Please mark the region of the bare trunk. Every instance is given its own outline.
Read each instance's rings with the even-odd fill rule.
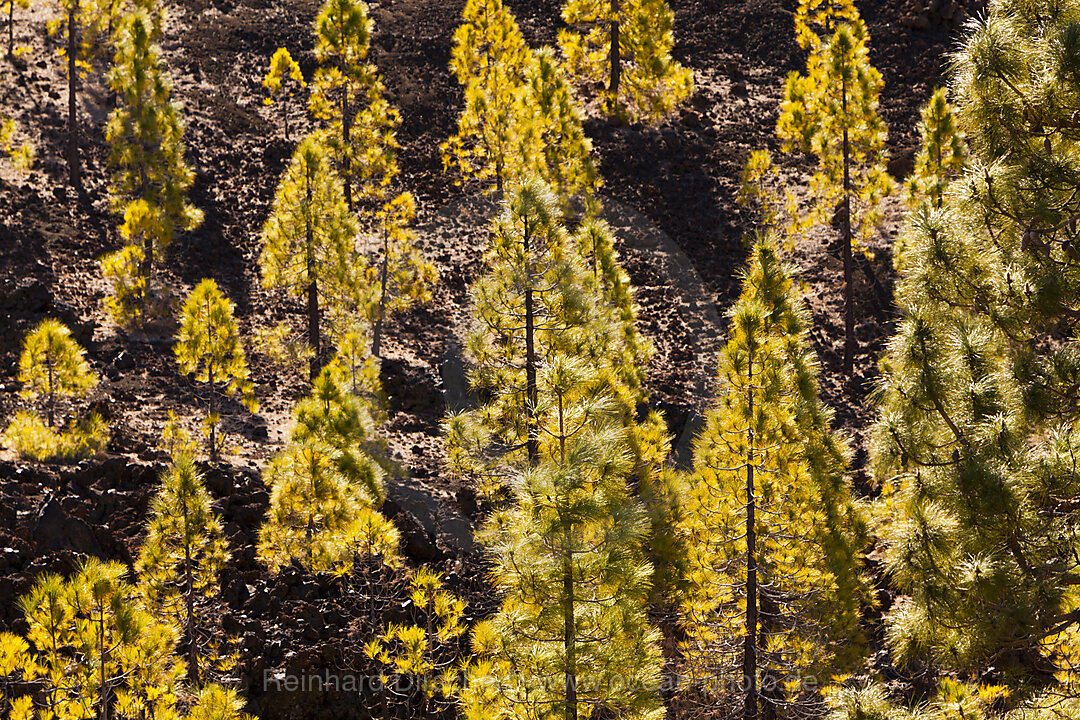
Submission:
[[[535,312],[532,285],[532,272],[530,254],[530,230],[527,216],[525,220],[524,244],[527,280],[524,301],[525,308],[526,352],[526,389],[525,406],[528,456],[530,464],[535,466],[539,461],[539,441],[535,415],[538,396],[537,383],[537,360],[535,346]]]
[[[67,45],[68,65],[68,147],[69,183],[76,190],[81,190],[80,163],[78,149],[78,126],[76,100],[76,91],[78,79],[77,56],[77,20],[79,9],[79,0],[72,0],[68,15],[68,41]]]
[[[383,257],[380,272],[380,299],[373,328],[372,354],[376,357],[380,357],[381,347],[381,338],[386,311],[387,293],[388,267],[389,263],[388,251],[389,233],[384,229]]]
[[[847,121],[847,108],[846,79],[842,85],[842,109],[844,117],[843,144],[843,205],[841,222],[844,281],[845,337],[843,363],[843,373],[848,376],[852,375],[854,358],[857,344],[855,336],[853,296],[853,270],[850,189],[850,148]]]
[[[758,711],[757,692],[757,658],[758,602],[756,547],[756,505],[754,479],[754,464],[755,460],[753,423],[754,405],[754,395],[753,344],[749,348],[748,371],[748,401],[750,424],[748,431],[746,498],[746,538],[747,560],[746,603],[745,611],[746,633],[745,637],[743,667],[745,690],[744,720],[756,720]]]
[[[578,716],[577,684],[576,671],[576,639],[575,600],[572,563],[570,555],[570,539],[568,530],[566,534],[563,565],[563,589],[564,593],[563,606],[564,623],[565,683],[565,720],[577,720]]]
[[[317,376],[320,366],[321,345],[319,315],[319,304],[314,255],[314,232],[312,216],[313,194],[312,186],[313,178],[313,170],[309,167],[306,188],[307,213],[306,220],[306,268],[307,278],[309,282],[307,290],[308,338],[313,353],[310,362],[309,375],[312,380]]]
[[[611,0],[610,11],[611,15],[610,28],[610,65],[609,92],[612,103],[617,104],[617,100],[620,86],[621,72],[620,20],[619,22],[620,5],[619,0]]]
[[[12,58],[13,56],[13,13],[15,0],[9,0],[8,35],[8,42],[7,57]]]

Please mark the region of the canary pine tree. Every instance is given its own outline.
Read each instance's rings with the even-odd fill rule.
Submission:
[[[123,322],[139,316],[145,319],[156,260],[160,261],[177,231],[192,230],[202,222],[202,213],[188,202],[187,193],[195,177],[184,158],[183,126],[180,108],[171,99],[171,83],[160,59],[160,50],[154,42],[155,21],[147,10],[138,8],[124,16],[114,36],[115,56],[109,79],[110,88],[118,95],[118,106],[109,116],[105,137],[110,145],[109,163],[113,170],[110,185],[110,202],[114,212],[123,216],[120,234],[129,243],[140,247],[138,254],[125,249],[102,259],[103,272],[115,282],[111,305],[117,320]],[[138,280],[126,274],[125,264],[138,258]],[[141,293],[128,292],[134,284],[140,284]]]
[[[945,189],[950,180],[958,176],[965,167],[967,151],[963,136],[957,129],[955,115],[948,102],[945,88],[938,87],[922,110],[919,127],[921,146],[915,160],[914,170],[905,184],[908,207],[913,210],[924,202],[938,209],[942,208]]]
[[[565,205],[578,194],[588,198],[599,182],[597,172],[590,156],[591,145],[583,130],[583,112],[571,92],[565,71],[552,50],[546,48],[534,53],[526,44],[515,19],[501,0],[469,0],[463,11],[463,22],[455,32],[450,68],[464,90],[465,104],[458,118],[457,132],[441,146],[445,169],[456,168],[462,176],[484,182],[494,179],[496,193],[501,197],[507,187],[537,176],[551,185]]]
[[[1051,695],[1061,693],[1046,671],[1075,663],[1079,622],[1076,547],[1080,478],[1074,460],[1080,450],[1075,389],[1080,370],[1075,350],[1080,274],[1077,228],[1080,204],[1072,189],[1080,182],[1080,151],[1069,104],[1080,88],[1076,78],[1080,48],[1077,8],[1043,0],[1005,0],[991,4],[986,17],[974,23],[954,58],[950,85],[958,128],[970,142],[970,168],[945,194],[942,207],[915,216],[907,232],[905,270],[896,292],[904,314],[884,360],[881,416],[872,435],[871,465],[883,488],[879,519],[887,569],[903,599],[888,613],[887,639],[898,662],[928,659],[949,670],[993,666],[1009,681],[1035,675]]]
[[[462,14],[463,22],[455,31],[450,69],[464,89],[465,105],[458,118],[457,132],[442,147],[444,167],[456,167],[462,175],[484,181],[493,177],[500,197],[509,182],[521,177],[524,165],[536,156],[537,148],[528,145],[532,112],[525,99],[525,83],[534,59],[513,16],[501,0],[467,0]]]
[[[372,27],[366,3],[361,0],[326,0],[315,19],[315,56],[319,64],[313,74],[309,110],[315,118],[324,122],[327,133],[327,141],[344,188],[345,201],[351,211],[359,200],[381,200],[385,187],[398,173],[394,132],[400,121],[398,112],[385,99],[382,81],[375,67],[367,61]]]
[[[227,546],[220,520],[211,508],[211,499],[189,449],[175,453],[167,471],[162,475],[160,488],[151,503],[147,522],[148,530],[135,564],[139,589],[151,614],[160,621],[176,628],[186,653],[188,683],[194,688],[201,687],[205,678],[222,670],[229,663],[221,652],[223,645],[216,637],[217,633],[210,620],[209,603],[219,590],[219,575],[228,558]]]
[[[436,270],[416,247],[416,234],[409,227],[416,215],[415,202],[412,195],[406,192],[398,195],[381,207],[376,217],[381,238],[380,256],[377,263],[366,266],[362,297],[359,303],[361,316],[372,328],[371,353],[378,358],[381,353],[381,342],[386,321],[394,314],[407,309],[416,303],[427,302],[431,297],[431,288],[437,280]]]
[[[307,301],[307,341],[312,350],[309,375],[314,378],[322,364],[322,326],[325,314],[329,314],[339,323],[348,298],[355,292],[355,251],[353,243],[358,231],[356,220],[346,206],[341,187],[331,167],[327,152],[317,134],[303,139],[296,149],[288,168],[277,189],[270,215],[262,229],[260,262],[262,285],[267,288],[284,288],[290,295]]]
[[[787,151],[796,150],[816,156],[819,166],[810,183],[816,206],[812,217],[825,223],[838,211],[844,272],[845,337],[843,360],[844,373],[851,374],[856,347],[853,284],[853,244],[876,231],[880,218],[879,202],[892,186],[886,171],[884,146],[887,131],[877,112],[882,75],[868,63],[867,29],[850,2],[822,3],[806,0],[799,7],[816,7],[819,14],[810,13],[810,24],[797,13],[796,22],[799,41],[810,49],[805,76],[793,71],[786,79],[777,131]],[[818,23],[832,29],[827,37],[818,37],[811,29]],[[828,13],[823,5],[838,5],[834,12]]]
[[[590,376],[594,370],[579,360],[556,355],[544,363],[539,374],[540,393],[551,406],[544,414],[539,433],[544,447],[536,464],[512,471],[514,506],[493,516],[485,530],[485,540],[495,558],[491,578],[502,599],[498,614],[475,627],[472,642],[476,659],[469,667],[462,702],[465,718],[480,719],[616,716],[628,718],[662,718],[664,713],[658,692],[661,657],[658,632],[647,622],[646,607],[651,569],[640,549],[648,526],[642,506],[628,494],[627,479],[634,463],[615,398],[596,391]]]
[[[38,414],[26,411],[18,412],[2,435],[5,443],[21,455],[37,460],[70,459],[88,456],[102,449],[108,439],[108,426],[98,413],[94,413],[76,422],[68,422],[64,428],[58,426],[57,417],[65,401],[84,397],[99,380],[85,359],[85,352],[72,337],[69,328],[55,320],[43,320],[25,338],[19,360],[18,380],[23,387],[20,394],[25,398],[40,401],[47,420],[43,423]]]
[[[695,444],[694,469],[684,491],[680,532],[688,552],[687,567],[689,587],[681,613],[687,636],[683,650],[696,679],[724,678],[741,671],[745,720],[775,716],[781,707],[799,699],[799,673],[816,674],[858,660],[859,604],[866,596],[858,568],[860,545],[865,538],[864,519],[853,504],[846,475],[848,448],[830,429],[832,414],[818,397],[818,369],[809,344],[809,320],[793,284],[791,268],[780,260],[775,241],[763,236],[753,247],[740,298],[732,309],[729,339],[719,358],[720,396]],[[705,702],[716,702],[705,685]]]
[[[378,556],[386,563],[397,563],[398,532],[377,510],[384,497],[382,482],[385,472],[375,457],[379,447],[374,434],[378,409],[348,390],[349,376],[341,372],[342,360],[338,358],[322,371],[313,383],[311,394],[296,406],[294,427],[287,447],[273,459],[263,478],[271,489],[270,508],[260,533],[259,556],[273,571],[295,559],[310,569],[340,573],[348,572],[356,554]]]
[[[480,474],[486,492],[503,488],[503,466],[520,462],[535,465],[540,459],[540,419],[543,412],[550,412],[550,404],[541,395],[536,381],[541,363],[557,354],[584,359],[594,370],[591,380],[597,392],[606,392],[617,398],[628,425],[633,425],[633,409],[641,396],[639,369],[626,359],[633,356],[626,344],[625,326],[615,308],[607,301],[595,277],[585,268],[582,256],[562,226],[556,196],[542,183],[535,181],[515,188],[505,200],[503,213],[493,222],[487,272],[470,288],[473,319],[465,347],[473,365],[469,382],[488,399],[480,408],[450,417],[445,425],[452,465],[457,471]]]
[[[267,106],[276,102],[280,102],[284,134],[287,142],[290,138],[289,125],[289,103],[294,93],[294,89],[302,89],[307,85],[299,65],[295,62],[286,48],[277,48],[271,58],[269,69],[262,82],[270,96],[263,101]]]
[[[35,685],[37,692],[15,700],[15,705],[27,712],[26,717],[96,717],[100,720],[176,716],[176,706],[183,666],[174,656],[176,637],[172,628],[155,620],[141,605],[136,588],[124,579],[127,570],[120,564],[92,559],[84,561],[70,578],[46,574],[18,601],[27,630],[24,643],[17,643],[19,651],[5,669],[13,669],[24,683]]]
[[[195,376],[195,380],[208,385],[207,415],[205,424],[208,429],[208,443],[210,458],[216,460],[220,450],[216,432],[220,419],[218,412],[218,389],[230,396],[239,394],[247,407],[254,413],[257,407],[243,346],[234,316],[234,305],[222,294],[215,281],[204,278],[185,300],[180,312],[180,327],[176,336],[174,350],[181,372]]]
[[[569,27],[559,32],[559,42],[573,78],[580,85],[605,85],[603,96],[609,113],[616,115],[626,114],[636,120],[656,123],[691,95],[693,88],[692,72],[670,57],[673,46],[673,14],[666,0],[566,0],[561,15]]]

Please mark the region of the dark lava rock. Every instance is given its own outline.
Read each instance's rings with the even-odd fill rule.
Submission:
[[[69,550],[86,555],[102,556],[102,551],[92,529],[86,522],[68,515],[63,509],[59,500],[50,496],[43,504],[36,517],[34,531],[34,538],[37,545],[37,552],[41,554],[52,551]]]

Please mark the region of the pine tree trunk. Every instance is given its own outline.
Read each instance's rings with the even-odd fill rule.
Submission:
[[[47,410],[47,418],[49,427],[55,427],[55,386],[54,371],[52,361],[50,357],[46,356],[46,362],[48,385]]]
[[[195,633],[194,588],[189,521],[189,511],[186,496],[182,501],[183,523],[184,521],[185,583],[186,636],[188,646],[188,666],[187,670],[188,680],[193,688],[198,689],[200,685],[200,678],[197,647]]]
[[[754,478],[754,464],[755,460],[753,423],[754,405],[754,393],[753,346],[752,339],[748,352],[748,401],[750,424],[748,432],[746,499],[746,531],[747,567],[745,619],[746,629],[744,648],[743,669],[745,688],[744,720],[756,720],[758,707],[756,682],[757,670],[758,591],[757,584],[756,533],[756,504]]]
[[[313,202],[312,177],[313,170],[309,167],[307,171],[306,196],[307,209],[306,218],[306,268],[307,278],[309,282],[307,291],[308,339],[313,353],[309,365],[309,376],[312,380],[317,376],[320,366],[321,342],[320,333],[318,292],[314,256],[314,229],[311,215]]]
[[[341,103],[342,127],[342,146],[345,156],[345,160],[342,175],[344,183],[344,191],[346,203],[349,210],[353,211],[354,208],[351,184],[351,176],[352,170],[349,149],[349,142],[351,134],[352,118],[348,113],[348,109],[346,99],[347,93],[347,89],[343,89],[343,93]]]
[[[525,406],[528,456],[530,464],[534,466],[539,463],[539,445],[535,414],[538,395],[537,384],[537,361],[535,347],[535,314],[530,256],[530,229],[527,216],[525,220],[524,244],[527,281],[524,298],[526,342],[526,389]]]
[[[850,146],[848,129],[846,79],[842,83],[842,109],[844,116],[843,143],[843,207],[841,220],[844,285],[845,339],[843,362],[843,374],[850,376],[853,371],[853,364],[856,347],[853,296],[853,272],[850,186]]]
[[[97,632],[98,630],[98,646],[101,653],[99,673],[99,703],[100,701],[98,716],[100,720],[108,720],[109,715],[108,708],[109,700],[106,673],[107,658],[109,651],[108,647],[105,641],[104,618],[104,609],[99,603],[98,608]]]
[[[289,142],[290,136],[288,120],[288,97],[287,95],[282,98],[282,108],[284,131],[286,142]]]
[[[77,75],[77,20],[79,9],[79,0],[72,0],[68,13],[68,40],[67,44],[68,66],[68,147],[69,183],[75,190],[81,190],[80,165],[78,150],[78,129],[76,99]]]
[[[9,0],[8,35],[8,41],[7,58],[13,58],[13,13],[15,0]]]
[[[567,530],[565,541],[563,564],[563,590],[564,594],[563,603],[565,672],[565,720],[577,720],[578,716],[576,657],[576,635],[575,598],[572,563],[570,555],[570,534]]]
[[[383,257],[380,272],[380,299],[373,328],[372,353],[374,357],[380,357],[381,347],[381,338],[386,310],[388,270],[389,259],[388,254],[388,233],[384,230]]]
[[[610,95],[613,106],[617,106],[621,77],[621,53],[619,12],[620,14],[620,0],[611,0],[610,7],[611,18],[610,23],[610,74],[608,91]]]

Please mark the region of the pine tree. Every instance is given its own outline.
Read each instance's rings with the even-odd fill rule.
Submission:
[[[271,58],[269,69],[262,81],[270,96],[263,101],[267,106],[275,102],[280,102],[284,133],[286,141],[290,140],[289,125],[289,102],[294,93],[294,88],[304,88],[307,84],[299,66],[293,59],[287,49],[283,47],[277,49]]]
[[[465,105],[459,116],[457,132],[442,147],[444,168],[456,168],[464,177],[485,182],[494,177],[496,194],[502,196],[505,189],[535,177],[547,182],[558,194],[565,208],[580,194],[587,204],[600,179],[590,156],[591,144],[583,130],[583,112],[571,92],[566,73],[552,49],[544,48],[535,53],[527,46],[514,17],[499,0],[469,0],[463,12],[463,22],[455,33],[450,69],[464,89]]]
[[[802,49],[814,53],[827,43],[839,25],[846,23],[854,25],[860,22],[860,17],[853,0],[799,0],[794,17],[796,40]]]
[[[19,602],[27,629],[25,641],[9,666],[18,671],[23,681],[37,685],[40,691],[29,698],[15,700],[22,709],[35,708],[38,717],[95,717],[101,720],[113,718],[175,717],[179,678],[183,675],[183,664],[173,657],[177,638],[169,626],[156,622],[141,606],[135,587],[123,579],[127,571],[122,565],[91,559],[83,562],[69,580],[56,575],[43,576]]]
[[[186,720],[253,720],[252,716],[243,713],[244,702],[236,690],[212,684],[199,690],[194,703],[186,716]]]
[[[229,397],[239,393],[248,409],[255,413],[257,407],[245,354],[234,315],[234,305],[221,293],[215,281],[205,278],[186,298],[181,311],[180,326],[173,349],[182,373],[194,375],[196,381],[209,385],[206,424],[209,430],[209,451],[212,461],[217,459],[220,448],[216,435],[216,429],[219,422],[217,395],[219,388]]]
[[[97,382],[98,378],[90,368],[85,358],[85,352],[71,336],[70,330],[57,320],[43,320],[24,339],[22,352],[20,356],[18,380],[23,386],[21,393],[26,398],[43,398],[47,420],[50,427],[56,427],[57,403],[64,398],[84,396]]]
[[[905,184],[908,207],[914,211],[923,201],[938,209],[942,208],[945,189],[951,179],[959,175],[965,167],[967,150],[963,137],[957,130],[954,112],[948,102],[945,89],[938,87],[933,93],[930,99],[921,111],[921,121],[919,125],[921,145],[912,174]]]
[[[827,39],[817,37],[809,30],[799,29],[799,40],[811,48],[805,77],[794,71],[787,77],[777,130],[786,151],[794,149],[817,156],[818,168],[811,181],[811,190],[816,202],[815,216],[821,221],[828,221],[836,210],[839,220],[844,273],[845,337],[843,367],[845,374],[851,374],[857,344],[854,323],[852,244],[874,233],[880,220],[879,202],[891,188],[884,161],[884,147],[887,131],[877,112],[878,98],[882,85],[881,74],[869,64],[866,27],[852,7],[848,10],[825,16],[820,21],[835,29]],[[805,0],[799,7],[820,6],[820,2]],[[851,2],[844,0],[840,5],[846,8]]]
[[[693,73],[670,57],[673,46],[673,14],[666,0],[566,0],[561,16],[570,28],[559,31],[559,42],[573,77],[579,85],[596,84],[605,86],[603,95],[609,113],[616,115],[627,114],[635,120],[654,123],[669,114],[693,92]]]
[[[367,266],[365,274],[364,297],[359,301],[361,317],[372,327],[371,353],[376,357],[381,356],[381,341],[386,320],[392,315],[409,308],[415,303],[423,303],[431,300],[431,286],[436,282],[437,274],[433,265],[429,263],[415,246],[416,234],[408,227],[416,217],[415,202],[411,194],[401,193],[385,204],[377,214],[381,244],[380,257],[377,263]]]
[[[552,407],[544,416],[541,436],[546,447],[541,461],[514,476],[514,507],[493,517],[484,533],[496,561],[491,577],[502,599],[499,614],[475,627],[472,643],[477,659],[470,667],[462,702],[466,718],[576,718],[609,713],[628,718],[662,718],[664,713],[657,690],[661,665],[659,633],[648,624],[645,608],[651,570],[639,549],[648,525],[642,508],[627,492],[626,478],[634,463],[613,397],[595,393],[588,377],[593,370],[579,361],[558,356],[543,365],[539,381]]]
[[[397,174],[395,130],[400,121],[398,112],[385,99],[382,81],[375,68],[367,59],[373,25],[369,17],[367,5],[361,0],[326,0],[315,20],[315,55],[319,65],[313,76],[309,108],[312,115],[325,123],[329,146],[343,183],[346,204],[352,211],[357,200],[380,199],[384,188]]]
[[[524,462],[534,465],[541,459],[540,414],[547,405],[538,390],[537,375],[541,363],[557,354],[584,359],[595,369],[591,380],[597,392],[607,392],[618,399],[628,426],[634,422],[633,410],[641,394],[635,384],[641,371],[626,360],[633,357],[626,344],[626,327],[615,308],[607,302],[597,278],[586,270],[578,250],[561,225],[555,197],[543,183],[533,182],[515,189],[504,202],[504,211],[492,225],[492,245],[487,257],[488,270],[471,288],[473,322],[465,346],[472,362],[470,384],[485,395],[487,402],[476,410],[453,416],[446,423],[451,463],[458,471],[480,474],[485,492],[496,492],[503,484],[500,468],[507,463]]]
[[[260,263],[262,283],[265,288],[283,288],[295,297],[307,300],[307,341],[313,352],[310,364],[310,375],[314,378],[322,364],[322,326],[324,314],[329,312],[340,319],[345,301],[356,289],[354,240],[358,232],[356,221],[346,206],[341,188],[330,167],[327,153],[318,136],[308,136],[298,145],[288,168],[277,189],[271,213],[262,230]]]
[[[808,316],[793,288],[791,268],[781,262],[773,239],[761,238],[753,248],[740,297],[731,312],[729,339],[719,359],[720,396],[695,444],[694,471],[685,488],[680,532],[688,549],[689,592],[681,612],[688,637],[683,650],[697,678],[727,677],[741,666],[745,720],[775,716],[781,704],[798,698],[784,696],[785,682],[798,681],[797,672],[817,673],[858,658],[859,602],[865,598],[865,586],[857,568],[860,543],[865,540],[864,521],[853,504],[846,476],[848,448],[830,429],[831,413],[818,397],[818,369],[809,346]]]
[[[991,4],[986,18],[974,23],[954,59],[950,88],[958,126],[971,145],[970,170],[946,192],[941,208],[916,215],[906,232],[905,270],[896,292],[904,314],[883,364],[882,412],[873,434],[871,462],[884,496],[878,513],[887,569],[901,597],[888,615],[887,638],[898,662],[929,658],[947,669],[981,668],[991,663],[1008,679],[1037,673],[1039,685],[1048,681],[1047,670],[1067,663],[1078,645],[1067,639],[1080,625],[1077,608],[1076,503],[1080,480],[1074,461],[1080,437],[1075,389],[1080,373],[1074,346],[1080,279],[1076,218],[1080,207],[1072,189],[1080,182],[1080,154],[1067,104],[1077,91],[1076,68],[1080,54],[1075,9],[1040,0],[1008,0]]]
[[[374,456],[378,449],[374,433],[377,409],[344,388],[349,376],[342,374],[337,361],[324,369],[313,383],[311,394],[296,406],[294,431],[284,451],[273,459],[263,478],[271,489],[270,510],[260,533],[259,558],[274,570],[296,559],[313,571],[348,572],[355,554],[380,556],[385,563],[397,563],[398,532],[377,510],[384,497],[382,482],[385,472]]]
[[[202,222],[202,213],[188,202],[187,193],[195,176],[184,160],[183,126],[180,108],[171,99],[171,83],[160,61],[160,50],[154,42],[154,19],[142,8],[127,13],[113,38],[116,52],[109,78],[110,87],[118,96],[118,107],[110,115],[105,136],[110,145],[110,164],[114,170],[110,185],[110,201],[115,212],[124,214],[124,224],[120,233],[130,242],[142,242],[141,273],[150,284],[156,259],[160,260],[177,230],[192,230]]]
[[[16,170],[24,173],[32,169],[36,155],[36,148],[31,140],[25,138],[21,143],[17,143],[15,138],[18,129],[14,119],[0,116],[0,152],[11,158],[12,164]]]
[[[211,508],[211,499],[189,449],[175,454],[167,472],[163,473],[161,486],[150,507],[147,535],[141,547],[135,566],[139,579],[139,588],[151,613],[161,622],[176,627],[186,650],[188,683],[194,688],[201,687],[205,678],[228,661],[221,654],[221,645],[209,623],[207,603],[219,592],[218,577],[229,556],[221,522]]]

